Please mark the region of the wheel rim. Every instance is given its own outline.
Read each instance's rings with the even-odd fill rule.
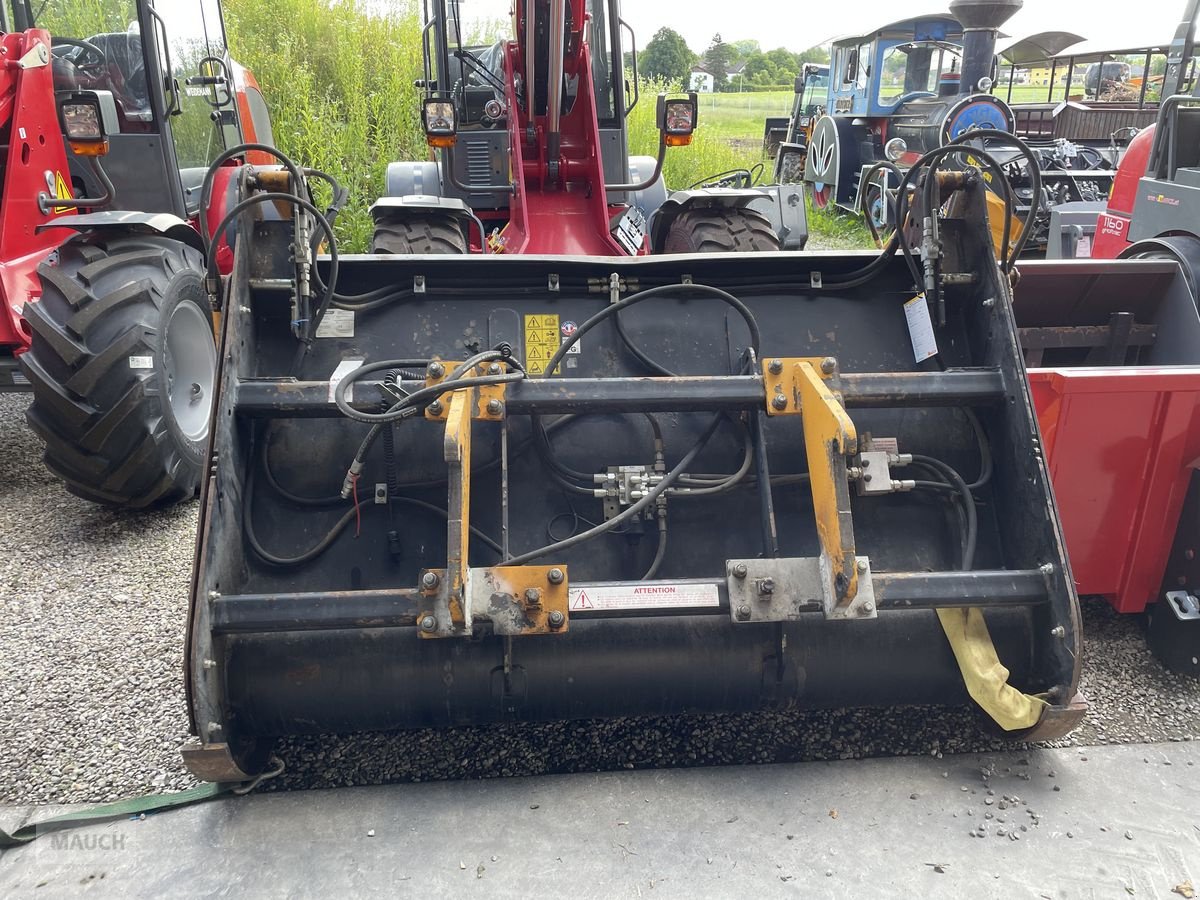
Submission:
[[[880,190],[876,187],[872,187],[869,192],[868,197],[868,213],[877,229],[883,229],[887,224],[883,196]]]
[[[216,352],[210,323],[204,313],[192,302],[180,302],[172,312],[166,327],[164,365],[167,382],[168,404],[177,425],[186,438],[192,441],[199,441],[206,437],[211,408],[216,366]]]
[[[825,209],[830,204],[833,192],[833,185],[814,185],[812,194],[814,206],[820,209]]]

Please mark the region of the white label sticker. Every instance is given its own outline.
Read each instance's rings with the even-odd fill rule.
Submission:
[[[568,354],[581,354],[581,340],[577,340],[567,351]],[[564,336],[562,339],[561,343],[566,343],[569,338]]]
[[[363,359],[359,358],[342,360],[334,370],[329,381],[328,396],[329,401],[333,403],[335,392],[340,382],[344,379],[346,375],[363,365]],[[346,401],[353,402],[353,384],[346,391]]]
[[[129,356],[129,367],[132,369],[153,369],[153,356]]]
[[[602,610],[630,610],[687,607],[719,607],[719,592],[716,584],[679,584],[675,585],[611,585],[580,588],[570,588],[569,593],[569,611]]]
[[[927,303],[924,294],[920,294],[904,304],[904,309],[913,350],[916,362],[921,362],[937,354],[938,350]]]
[[[316,332],[316,338],[350,338],[354,336],[355,314],[352,310],[346,310],[334,308],[329,308],[324,315]]]
[[[19,127],[18,132],[21,140],[26,140],[27,136],[26,129],[23,127]]]
[[[1091,258],[1092,254],[1092,242],[1090,236],[1084,235],[1077,240],[1075,250],[1075,258]]]

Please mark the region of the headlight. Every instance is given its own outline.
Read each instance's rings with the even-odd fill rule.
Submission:
[[[886,143],[884,149],[884,153],[887,159],[894,163],[899,161],[907,152],[907,146],[905,141],[900,138],[893,138]]]
[[[434,99],[427,99],[422,110],[423,125],[428,145],[436,147],[449,147],[455,143],[457,127],[456,110],[453,102],[448,100]]]
[[[61,128],[73,151],[79,155],[100,156],[108,151],[108,135],[119,130],[115,104],[110,91],[76,91],[58,95],[58,109]]]
[[[697,123],[698,113],[697,95],[693,92],[686,98],[667,99],[664,94],[659,96],[658,122],[666,144],[670,146],[681,146],[689,144]]]

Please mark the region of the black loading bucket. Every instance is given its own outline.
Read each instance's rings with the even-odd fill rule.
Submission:
[[[986,646],[1009,670],[1010,691],[1040,698],[1036,723],[1009,733],[1023,737],[1061,733],[1078,720],[1079,613],[1019,350],[1008,288],[991,260],[985,229],[950,220],[945,225],[947,286],[930,328],[939,356],[917,364],[908,322],[925,312],[900,257],[856,277],[871,257],[775,254],[618,259],[503,257],[343,257],[340,294],[396,288],[387,301],[332,312],[297,369],[289,299],[251,266],[273,255],[263,233],[241,241],[224,327],[223,364],[195,568],[188,655],[188,699],[197,740],[184,755],[202,778],[234,778],[261,768],[272,737],[289,734],[523,720],[805,707],[970,702],[961,659],[941,617],[949,610],[981,610]],[[360,365],[395,360],[353,383],[351,410],[375,414],[454,372],[456,363],[499,346],[501,352],[466,375],[528,371],[490,394],[461,390],[378,432],[355,477],[346,474],[371,425],[348,419],[332,400],[337,379]],[[585,324],[618,301],[666,285],[666,289]],[[640,512],[621,518],[666,478],[668,486]],[[560,543],[614,521],[611,530],[569,546]],[[550,375],[546,357],[578,338]],[[686,478],[669,474],[686,459]]]

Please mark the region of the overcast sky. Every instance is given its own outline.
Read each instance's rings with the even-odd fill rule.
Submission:
[[[830,2],[779,0],[660,0],[622,0],[622,15],[637,31],[639,46],[644,46],[657,30],[666,24],[682,34],[694,51],[701,54],[718,31],[725,41],[756,39],[765,50],[783,46],[796,51],[827,42],[833,36],[871,29],[910,16],[948,9],[949,0],[911,4],[902,0],[846,0]],[[1169,43],[1182,15],[1186,0],[1138,0],[1134,3],[1110,0],[1025,0],[1024,8],[1012,18],[1003,30],[1013,38],[1047,30],[1072,31],[1110,47]]]

